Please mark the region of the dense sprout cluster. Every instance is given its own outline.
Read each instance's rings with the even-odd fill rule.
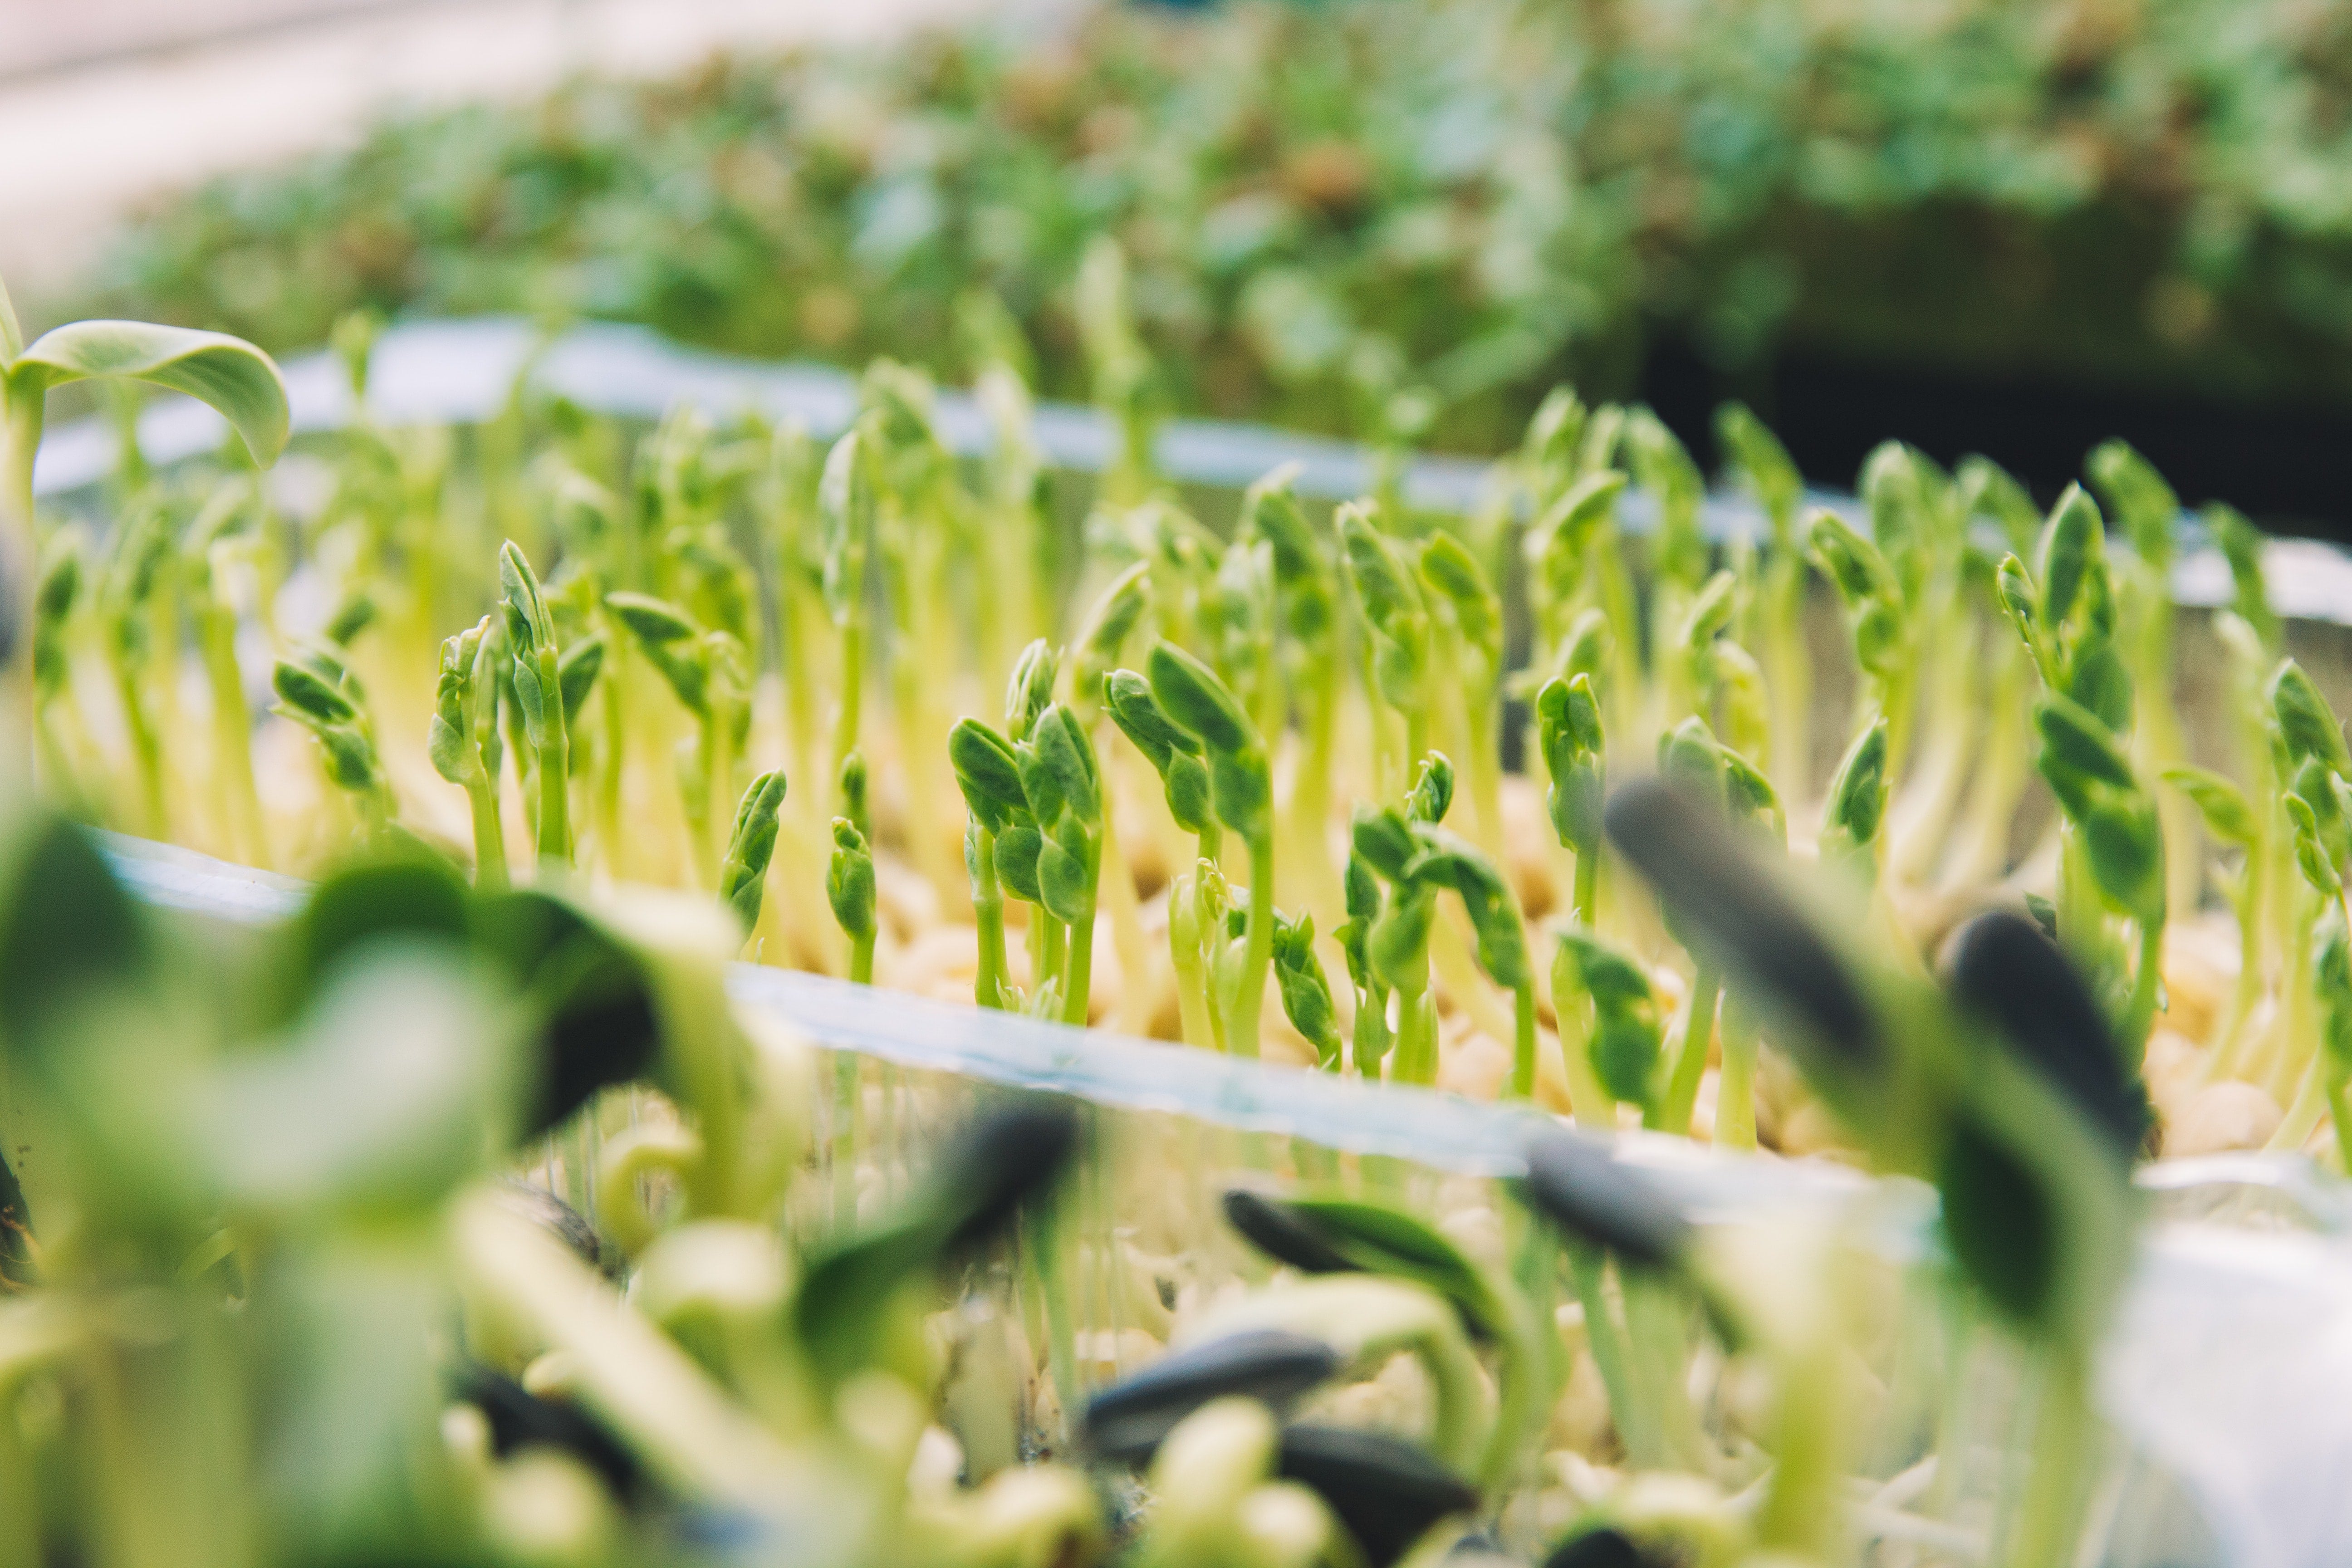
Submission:
[[[2137,1162],[2215,1092],[2268,1096],[2278,1146],[2352,1139],[2345,864],[2352,855],[2352,750],[2318,686],[2278,649],[2250,529],[2216,512],[2241,598],[2216,624],[2239,690],[2236,777],[2186,766],[2173,708],[2172,494],[2137,453],[2105,446],[2073,488],[2043,516],[1989,462],[1950,473],[1891,442],[1864,469],[1858,516],[1805,508],[1786,455],[1741,409],[1722,419],[1761,529],[1710,540],[1699,468],[1650,412],[1550,395],[1475,518],[1416,513],[1393,482],[1322,521],[1274,473],[1214,531],[1156,480],[1120,253],[1087,258],[1084,313],[1118,448],[1081,531],[1059,526],[1011,362],[982,376],[995,441],[975,466],[948,454],[920,374],[879,361],[838,437],[681,411],[635,433],[520,387],[499,419],[464,433],[382,426],[368,405],[371,322],[338,326],[358,420],[314,452],[322,500],[289,517],[266,474],[287,428],[276,367],[239,340],[118,321],[0,337],[8,451],[0,542],[26,572],[0,672],[40,759],[0,779],[0,1563],[254,1563],[1426,1565],[1468,1560],[1828,1568],[1866,1544],[2057,1568],[2112,1531],[2092,1372],[2134,1260]],[[1608,1143],[1528,1119],[1514,1207],[1372,1158],[1294,1145],[1220,1197],[1270,1283],[1214,1272],[1202,1157],[1161,1146],[1141,1213],[1111,1209],[1105,1163],[1066,1108],[1005,1106],[940,1141],[940,1100],[841,1052],[829,1077],[727,994],[738,954],[1256,1058],[1279,1045],[1325,1072],[1547,1101],[1587,1126],[1840,1152],[1935,1191],[1899,1257],[1872,1195],[1703,1226]],[[152,473],[130,422],[104,516],[40,526],[29,468],[52,384],[156,382],[212,401],[237,430],[220,465]],[[325,876],[289,923],[237,932],[142,909],[58,810]],[[1843,610],[1857,696],[1834,769],[1812,763],[1809,582]],[[2200,1005],[2167,934],[2201,915],[2211,842],[2230,858],[2239,985]],[[1985,1444],[1977,1382],[2022,1376],[2027,1394]],[[2055,804],[2036,847],[2020,815],[2035,775]],[[247,661],[277,700],[254,724]]]
[[[1737,405],[1722,411],[1724,444],[1761,525],[1725,543],[1701,531],[1705,477],[1649,411],[1549,397],[1472,518],[1417,513],[1392,482],[1323,521],[1273,473],[1218,532],[1153,478],[1123,257],[1106,244],[1088,259],[1088,333],[1124,443],[1079,529],[1055,510],[1013,363],[992,361],[978,391],[996,433],[976,465],[948,453],[919,373],[877,361],[837,439],[684,410],[638,433],[520,390],[504,416],[462,437],[379,426],[367,412],[368,323],[339,328],[361,419],[320,447],[324,502],[289,520],[248,477],[148,475],[127,443],[110,531],[53,531],[36,609],[37,731],[53,788],[95,821],[297,870],[395,842],[471,861],[485,889],[526,865],[712,892],[736,911],[756,959],[1381,1080],[1538,1100],[1584,1120],[1803,1152],[1838,1141],[1683,919],[1607,875],[1599,805],[1610,781],[1654,771],[1776,850],[1818,860],[1905,963],[1924,970],[1959,919],[1991,903],[2031,911],[2094,975],[2135,1075],[2145,1064],[2174,1150],[2310,1142],[2343,1089],[2327,966],[2341,942],[2347,753],[2326,700],[2279,646],[2250,528],[2225,510],[2208,514],[2239,576],[2238,606],[2214,621],[2239,709],[2232,776],[2190,766],[2175,700],[2174,497],[2145,458],[2111,442],[2045,516],[1998,467],[1973,458],[1950,473],[1898,442],[1872,454],[1853,514],[1811,507],[1771,432]],[[1834,767],[1816,753],[1814,598],[1843,611],[1854,700]],[[270,648],[277,724],[250,728],[243,635]]]
[[[163,207],[124,242],[97,309],[238,330],[276,349],[313,343],[349,308],[579,314],[646,321],[698,342],[855,364],[885,353],[961,381],[975,368],[958,321],[973,284],[990,287],[1020,321],[1049,395],[1081,396],[1091,383],[1070,291],[1089,237],[1114,232],[1136,260],[1138,319],[1169,405],[1377,437],[1436,428],[1448,445],[1497,451],[1557,380],[1622,395],[1657,333],[1677,335],[1725,367],[1754,366],[1783,346],[2110,386],[2343,399],[2352,307],[2340,166],[2352,34],[2331,7],[2184,0],[2137,6],[1548,5],[1451,0],[1438,5],[1234,6],[1194,16],[1108,6],[1063,37],[944,37],[891,51],[723,63],[676,84],[572,86],[525,108],[467,108],[393,121],[361,144],[286,170],[235,176]]]

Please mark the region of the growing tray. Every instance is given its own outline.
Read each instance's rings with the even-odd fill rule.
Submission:
[[[2209,1563],[2268,1568],[2336,1563],[2352,1533],[2352,1196],[2300,1160],[2232,1156],[2168,1163],[2142,1175],[2157,1216],[2098,1373],[2099,1402],[2124,1445],[2103,1498],[2109,1568]],[[894,1113],[861,1153],[887,1181],[919,1165],[924,1133],[986,1092],[1011,1088],[1063,1096],[1091,1107],[1108,1168],[1087,1223],[1115,1229],[1179,1147],[1199,1226],[1188,1240],[1188,1265],[1212,1282],[1254,1267],[1213,1221],[1216,1187],[1339,1159],[1384,1159],[1423,1192],[1496,1205],[1542,1115],[1423,1090],[1378,1087],[852,986],[819,976],[740,964],[730,981],[738,1001],[831,1055],[852,1059]],[[845,426],[855,404],[852,378],[823,367],[764,364],[675,346],[641,329],[589,325],[548,341],[519,321],[412,323],[388,331],[377,352],[370,393],[380,419],[467,423],[497,413],[520,374],[594,410],[650,420],[679,402],[797,419],[819,436]],[[1729,1223],[1803,1205],[1868,1205],[1882,1247],[1901,1258],[1928,1247],[1931,1199],[1903,1183],[1875,1184],[1829,1163],[1724,1156],[1680,1141],[1632,1136],[1623,1150],[1669,1185],[1704,1223]],[[1255,427],[1179,421],[1160,432],[1160,470],[1189,485],[1234,489],[1289,461],[1301,495],[1338,500],[1368,488],[1375,462],[1362,448]],[[106,835],[108,854],[140,897],[203,919],[251,925],[282,919],[303,897],[302,884],[168,847]],[[2315,672],[2339,687],[2349,671],[2339,627],[2352,627],[2352,559],[2326,545],[2274,541],[2270,565],[2276,606],[2321,640]],[[112,432],[87,421],[58,429],[42,449],[37,487],[58,496],[95,483],[111,462]],[[1050,462],[1082,473],[1103,468],[1113,432],[1092,410],[1044,405],[1036,432]],[[174,398],[146,411],[141,438],[152,460],[163,463],[215,447],[223,429],[210,411]],[[317,354],[286,364],[296,431],[333,429],[348,414],[340,366]],[[1431,509],[1468,509],[1482,497],[1485,463],[1424,458],[1406,474],[1407,495]],[[2175,595],[2189,606],[2225,602],[2227,567],[2186,518]],[[986,429],[968,398],[942,394],[938,425],[950,447],[978,451]],[[1705,517],[1718,536],[1761,527],[1753,509],[1717,499]],[[816,1128],[820,1166],[854,1172],[835,1126]],[[1112,1342],[1092,1364],[1119,1370],[1116,1310],[1107,1301],[1095,1331]],[[1627,527],[1643,526],[1643,497],[1628,497]],[[300,462],[289,461],[283,483],[302,484]]]

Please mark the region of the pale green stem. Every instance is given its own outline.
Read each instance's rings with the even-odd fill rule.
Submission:
[[[620,637],[610,638],[608,658],[625,661],[605,671],[598,696],[603,721],[603,752],[595,781],[595,809],[601,863],[607,876],[621,879],[622,805],[626,757],[626,710],[621,685],[625,658]]]
[[[1571,1022],[1569,1005],[1555,994],[1555,1009],[1564,1070],[1569,1085],[1573,1120],[1580,1126],[1605,1132],[1617,1128],[1617,1102],[1604,1088],[1592,1063],[1591,1053],[1591,1032],[1586,1023],[1584,1003],[1574,1004],[1577,1016]]]
[[[68,756],[68,746],[50,713],[52,700],[37,700],[36,740],[37,743],[39,781],[43,797],[51,803],[64,805],[77,816],[90,814],[94,810]]]
[[[1082,917],[1071,922],[1063,976],[1064,988],[1062,1018],[1065,1023],[1083,1027],[1088,1023],[1090,997],[1091,964],[1095,922],[1091,908]]]
[[[974,994],[979,1006],[998,1010],[1003,1006],[1006,963],[1003,916],[1003,897],[994,862],[994,836],[974,824],[975,890],[972,896],[979,945]]]
[[[226,606],[213,601],[200,609],[198,626],[200,647],[211,691],[215,740],[215,780],[235,857],[254,867],[268,869],[272,860],[252,765],[251,722],[234,648],[236,619]]]
[[[536,655],[541,689],[547,694],[543,711],[542,734],[537,761],[540,803],[537,830],[538,859],[569,866],[573,856],[569,823],[569,751],[555,650],[551,647],[540,649]]]
[[[1427,951],[1435,974],[1446,993],[1479,1032],[1498,1043],[1516,1037],[1516,1025],[1508,1011],[1496,999],[1475,960],[1467,918],[1455,904],[1441,907],[1433,924]]]
[[[725,821],[720,804],[716,795],[713,765],[719,721],[715,711],[709,708],[698,716],[692,760],[700,765],[693,775],[681,767],[677,774],[687,828],[686,854],[673,868],[673,874],[687,886],[716,887],[716,864],[710,858],[714,819]]]
[[[137,670],[118,652],[113,660],[119,695],[140,786],[140,833],[158,840],[170,838],[170,822],[163,773],[161,749]]]
[[[704,732],[707,775],[705,820],[702,843],[708,887],[718,887],[733,825],[728,805],[735,800],[733,716],[725,701],[713,700],[711,718]]]
[[[1679,1467],[1706,1475],[1713,1450],[1692,1405],[1684,1378],[1688,1360],[1687,1307],[1679,1287],[1674,1281],[1636,1272],[1629,1274],[1620,1268],[1620,1285],[1624,1301],[1628,1338],[1637,1375],[1649,1389],[1652,1405],[1658,1413],[1661,1436]]]
[[[2163,921],[2159,918],[2141,924],[2138,955],[2133,987],[2126,1003],[2120,1041],[2136,1073],[2144,1058],[2147,1042],[2153,1029],[2162,973]]]
[[[1514,1063],[1509,1092],[1511,1098],[1524,1100],[1533,1098],[1537,1073],[1537,1025],[1535,991],[1531,981],[1516,986],[1514,996]]]
[[[1839,1505],[1845,1467],[1841,1450],[1842,1359],[1846,1350],[1834,1337],[1815,1331],[1801,1348],[1778,1357],[1773,1470],[1755,1526],[1760,1542],[1792,1553],[1797,1561],[1825,1563],[1844,1560],[1839,1549],[1845,1511]]]
[[[864,655],[866,637],[862,607],[854,608],[841,630],[840,684],[840,705],[837,710],[828,778],[838,779],[845,758],[859,746]]]
[[[1648,1406],[1634,1378],[1624,1337],[1610,1307],[1604,1282],[1604,1257],[1582,1243],[1570,1241],[1564,1245],[1574,1290],[1582,1311],[1588,1346],[1601,1379],[1619,1437],[1633,1468],[1645,1471],[1664,1468],[1669,1458],[1654,1413]]]
[[[2242,1064],[2242,1077],[2268,1089],[2275,1100],[2284,1103],[2316,1047],[2317,1026],[2311,984],[2311,963],[2308,941],[2289,942],[2280,987],[2280,1005],[2269,1030]]]
[[[1714,1141],[1718,1146],[1751,1152],[1757,1147],[1753,1083],[1758,1053],[1757,1037],[1743,1025],[1735,1026],[1731,1009],[1727,1009],[1722,1032],[1722,1063],[1716,1106]]]
[[[1774,784],[1784,801],[1794,803],[1811,798],[1811,668],[1802,625],[1806,582],[1802,560],[1791,549],[1777,557],[1767,575],[1763,650],[1769,692],[1771,735],[1769,763]]]
[[[2262,879],[2266,858],[2259,843],[2248,848],[2235,907],[2239,924],[2241,966],[2230,1006],[2220,1018],[2209,1044],[2207,1076],[2210,1082],[2234,1076],[2246,1026],[2261,999],[2263,987],[2262,931],[2262,910],[2265,900]]]
[[[2295,1091],[2277,1128],[2263,1147],[2270,1152],[2289,1152],[2298,1150],[2307,1142],[2332,1103],[2326,1065],[2323,1057],[2313,1055],[2302,1068]]]
[[[1083,1394],[1077,1368],[1076,1321],[1070,1286],[1072,1239],[1066,1235],[1066,1220],[1058,1205],[1029,1222],[1025,1229],[1037,1255],[1036,1275],[1040,1284],[1041,1306],[1045,1321],[1048,1368],[1063,1419],[1066,1436],[1073,1428]]]
[[[2060,942],[2080,962],[2088,963],[2094,960],[2100,948],[2098,896],[2077,826],[2069,819],[2062,819],[2057,910]]]
[[[1945,858],[1941,881],[1948,889],[1973,890],[1998,879],[2006,868],[2018,805],[2030,781],[2029,731],[2025,716],[2033,665],[2021,647],[1999,642],[2002,650],[1987,717],[1990,729],[1953,848]]]
[[[1316,690],[1307,698],[1303,755],[1295,776],[1290,812],[1296,847],[1304,874],[1309,879],[1308,894],[1327,929],[1333,929],[1343,915],[1345,900],[1339,872],[1332,858],[1326,830],[1333,795],[1332,783],[1342,665],[1336,657],[1328,661]]]
[[[44,1561],[38,1533],[39,1499],[35,1473],[24,1442],[13,1387],[0,1386],[0,1568],[39,1568]]]
[[[1433,1082],[1435,1063],[1433,1026],[1425,982],[1410,989],[1400,985],[1392,991],[1397,999],[1397,1022],[1391,1054],[1392,1081],[1423,1086]]]
[[[1149,936],[1142,926],[1133,875],[1128,867],[1116,832],[1110,789],[1107,776],[1101,823],[1097,886],[1107,900],[1113,945],[1121,971],[1120,991],[1110,1014],[1115,1028],[1140,1036],[1150,1026],[1149,1011],[1155,993]],[[1111,760],[1107,754],[1104,759],[1107,774]]]
[[[465,785],[470,807],[476,860],[476,888],[489,890],[506,887],[508,879],[502,825],[497,792],[487,773],[478,763],[469,773]]]
[[[2089,1369],[2081,1354],[2069,1347],[2053,1344],[2046,1352],[2032,1453],[2010,1550],[2000,1560],[2011,1568],[2071,1568],[2075,1557],[2084,1477],[2094,1456],[2097,1429],[2089,1397]]]
[[[1504,839],[1501,801],[1501,757],[1496,737],[1499,717],[1490,679],[1481,684],[1482,694],[1471,702],[1467,717],[1468,746],[1467,771],[1471,799],[1475,812],[1478,845],[1497,866],[1508,864]]]
[[[1196,1049],[1223,1050],[1223,1013],[1213,994],[1213,967],[1206,958],[1213,933],[1204,931],[1209,918],[1199,867],[1211,864],[1217,847],[1217,831],[1213,825],[1200,835],[1195,871],[1177,879],[1171,888],[1169,929],[1171,962],[1175,972],[1181,1030],[1185,1044]]]
[[[1630,673],[1637,664],[1637,650],[1643,646],[1636,595],[1616,526],[1608,523],[1598,530],[1590,547],[1588,564],[1599,582],[1598,602],[1610,626],[1620,666]],[[1616,734],[1633,739],[1640,748],[1645,746],[1649,738],[1639,724],[1640,682],[1631,678],[1608,682],[1615,710],[1611,714],[1610,728]]]
[[[1719,981],[1712,967],[1701,962],[1695,975],[1688,1007],[1684,1019],[1684,1038],[1675,1058],[1667,1092],[1653,1106],[1645,1122],[1652,1128],[1686,1136],[1714,1033]]]
[[[1963,622],[1949,631],[1937,668],[1943,676],[1936,683],[1937,701],[1926,716],[1930,728],[1918,763],[1888,809],[1885,834],[1888,840],[1888,870],[1898,882],[1910,883],[1923,879],[1950,839],[1949,826],[1969,774],[1969,761],[1978,750],[1977,721],[1979,715],[1971,677],[1975,660],[1974,626]]]
[[[33,469],[45,420],[45,392],[25,395],[10,392],[0,408],[0,590],[7,598],[0,612],[23,631],[0,670],[0,735],[23,738],[31,734],[37,708],[32,663],[33,596],[36,586],[37,551]],[[33,785],[32,748],[18,741],[0,759],[0,809],[7,809],[31,795]]]
[[[1393,792],[1401,795],[1412,784],[1412,773],[1429,749],[1429,725],[1427,716],[1427,703],[1424,700],[1403,712],[1406,742],[1403,760],[1403,781],[1399,789]]]
[[[1227,1048],[1233,1055],[1254,1059],[1259,1056],[1259,1026],[1265,981],[1270,965],[1274,910],[1274,840],[1268,830],[1249,841],[1251,882],[1243,968],[1226,1018]]]

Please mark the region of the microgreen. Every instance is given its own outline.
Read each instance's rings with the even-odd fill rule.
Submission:
[[[284,384],[275,363],[250,343],[224,334],[129,321],[89,321],[68,323],[26,342],[4,288],[0,288],[0,532],[5,532],[0,574],[9,584],[0,660],[20,732],[29,732],[35,711],[32,658],[38,552],[35,540],[34,464],[45,424],[47,395],[51,389],[82,380],[143,383],[186,394],[208,404],[232,424],[255,464],[267,468],[287,444],[289,419]],[[26,779],[20,766],[10,769],[19,794]]]
[[[1217,819],[1247,844],[1251,876],[1244,950],[1231,989],[1214,998],[1227,1050],[1244,1058],[1257,1056],[1258,1020],[1274,937],[1274,832],[1270,763],[1260,731],[1221,679],[1200,659],[1164,641],[1154,646],[1146,663],[1150,694],[1171,722],[1198,741],[1208,763],[1213,806]]]
[[[764,896],[766,876],[778,835],[778,818],[786,793],[786,781],[781,771],[769,771],[755,779],[740,802],[717,886],[719,897],[736,911],[747,933],[757,930]]]
[[[848,818],[835,816],[831,825],[833,847],[825,881],[825,894],[836,922],[853,944],[849,979],[859,984],[871,984],[877,931],[876,910],[877,894],[873,857],[865,837]]]

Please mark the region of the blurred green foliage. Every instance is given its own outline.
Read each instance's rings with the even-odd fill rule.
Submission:
[[[1443,0],[1373,3],[1338,9],[1245,5],[1200,16],[1109,8],[1059,36],[935,36],[888,52],[718,60],[689,79],[652,85],[575,84],[528,107],[470,107],[389,122],[353,149],[222,182],[162,206],[115,253],[89,307],[231,329],[280,349],[317,343],[349,308],[625,318],[730,350],[858,363],[887,353],[961,375],[968,289],[992,289],[1028,332],[1048,396],[1087,391],[1071,286],[1087,239],[1108,229],[1125,244],[1160,406],[1379,435],[1406,387],[1439,394],[1438,443],[1498,450],[1562,376],[1606,396],[1632,387],[1653,342],[1672,334],[1737,380],[1787,349],[2118,387],[2342,404],[2352,391],[2352,8],[2288,0]]]

